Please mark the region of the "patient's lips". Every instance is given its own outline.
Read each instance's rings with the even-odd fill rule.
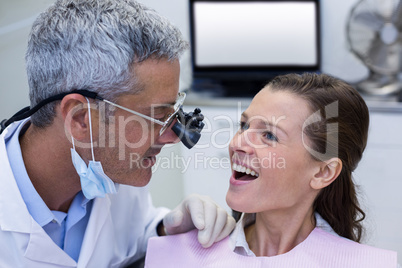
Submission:
[[[238,164],[234,163],[232,165],[233,172],[234,170],[234,178],[237,180],[253,180],[259,177],[259,173],[249,167],[242,164]]]

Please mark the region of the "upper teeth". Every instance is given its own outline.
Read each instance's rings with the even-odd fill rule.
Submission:
[[[259,175],[258,173],[253,170],[250,169],[250,168],[243,166],[239,164],[233,163],[232,168],[234,170],[238,172],[245,173],[249,175],[255,176],[258,177]]]

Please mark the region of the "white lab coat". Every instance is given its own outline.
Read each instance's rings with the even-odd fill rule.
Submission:
[[[30,268],[67,267],[97,268],[122,267],[144,256],[147,245],[147,241],[149,237],[156,235],[156,227],[159,222],[169,210],[162,208],[157,209],[152,206],[149,193],[145,187],[141,188],[121,185],[117,194],[95,199],[83,241],[79,259],[77,263],[55,244],[37,222],[31,217],[21,196],[9,164],[4,141],[7,136],[13,133],[19,122],[16,122],[9,126],[0,137],[0,268],[11,268],[26,267]]]

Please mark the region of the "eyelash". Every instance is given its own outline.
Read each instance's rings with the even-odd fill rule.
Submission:
[[[264,138],[271,141],[278,142],[278,138],[272,133],[274,132],[269,131],[265,131],[261,134],[263,134]],[[243,122],[245,121],[240,121],[239,124],[238,123],[240,129],[239,130],[241,133],[246,130],[249,129],[250,126],[249,123]]]
[[[162,122],[166,120],[168,118],[166,116],[162,116],[164,117],[154,118],[157,120],[162,121]]]
[[[267,138],[269,140],[276,142],[278,142],[278,138],[270,131],[265,132],[263,133],[265,138]],[[267,137],[267,135],[270,135],[270,138]]]
[[[163,122],[169,118],[171,114],[172,113],[169,113],[165,114],[162,116],[155,117],[155,119],[156,119]]]

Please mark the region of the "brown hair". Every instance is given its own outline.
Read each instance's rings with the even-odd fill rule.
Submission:
[[[333,157],[338,157],[342,162],[342,171],[336,180],[320,192],[313,204],[314,210],[320,214],[340,236],[359,242],[362,236],[363,228],[361,222],[365,217],[365,213],[359,206],[354,183],[352,179],[352,174],[361,159],[367,142],[369,122],[369,113],[366,103],[356,90],[344,81],[324,74],[306,73],[301,75],[295,74],[289,74],[276,77],[267,85],[273,91],[283,90],[298,95],[309,103],[311,111],[319,116],[321,120],[316,120],[304,127],[303,134],[307,136],[311,154],[314,159],[321,161],[327,160]]]

